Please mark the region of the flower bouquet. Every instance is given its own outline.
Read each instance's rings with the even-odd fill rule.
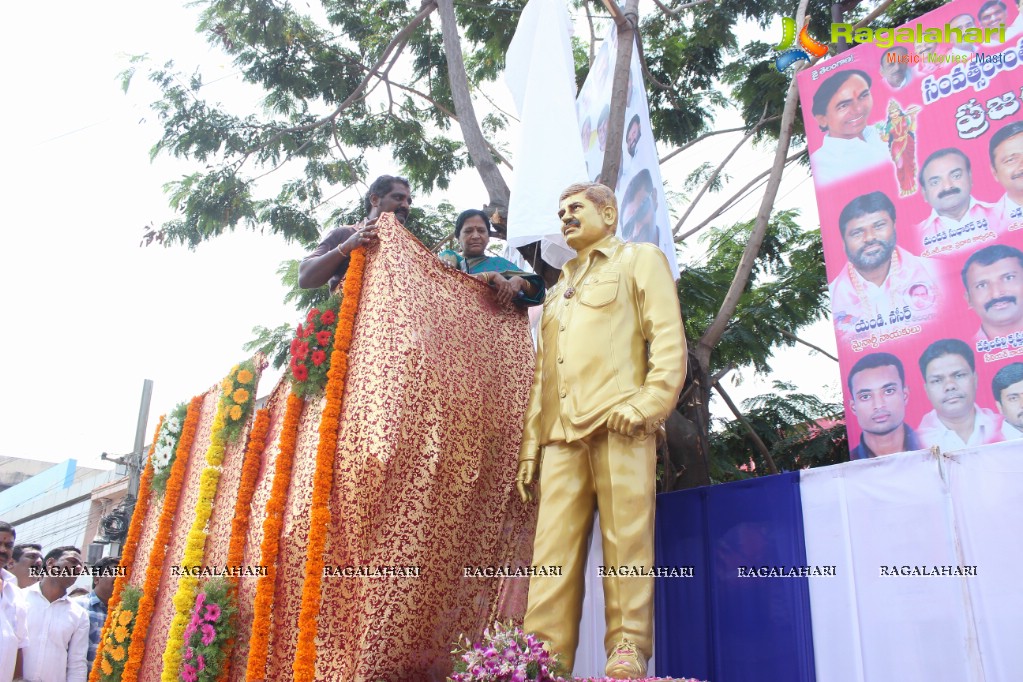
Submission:
[[[181,682],[218,682],[227,662],[225,652],[229,649],[227,642],[235,637],[232,618],[237,609],[227,581],[221,578],[216,578],[207,582],[197,594],[190,622],[184,632],[184,651],[180,677]]]
[[[324,312],[315,307],[309,311],[305,323],[298,326],[290,347],[290,371],[295,393],[304,398],[323,390],[326,383],[338,320],[337,310],[341,300],[336,296],[331,296],[326,303]]]
[[[140,589],[127,585],[123,590],[120,602],[111,615],[109,628],[103,632],[104,641],[100,654],[100,682],[116,682],[121,679],[135,623],[135,617],[142,594]]]
[[[224,432],[225,442],[236,442],[244,431],[245,423],[254,406],[255,400],[255,382],[257,374],[257,370],[253,361],[249,360],[233,367],[231,371],[221,384],[222,394],[221,399],[224,404],[224,411],[227,417]]]
[[[164,493],[181,435],[183,424],[189,403],[180,403],[174,408],[169,416],[164,420],[157,437],[152,456],[153,476],[151,486],[160,496]]]

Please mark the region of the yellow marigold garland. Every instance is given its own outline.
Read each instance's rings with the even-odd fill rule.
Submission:
[[[330,517],[329,502],[333,481],[333,462],[336,449],[347,365],[347,354],[351,344],[355,318],[362,287],[365,263],[365,248],[360,248],[353,251],[344,284],[338,323],[325,392],[326,402],[320,423],[307,549],[296,652],[293,668],[293,679],[303,682],[312,682],[315,678],[316,656],[315,640],[318,629],[318,616],[321,604],[321,586],[323,571],[323,556]]]
[[[146,636],[153,614],[174,518],[182,490],[190,452],[196,435],[203,399],[201,395],[193,398],[190,402],[173,464],[164,495],[157,531],[146,572],[143,593],[136,616],[134,631],[140,635],[131,638],[121,682],[136,682],[144,653]]]
[[[252,682],[264,680],[269,652],[269,634],[274,595],[280,536],[293,465],[301,413],[305,404],[305,400],[293,392],[288,395],[279,442],[279,453],[274,463],[274,474],[263,522],[263,534],[260,553],[260,564],[266,567],[266,573],[258,578],[254,601],[253,622],[245,679]]]
[[[251,514],[250,507],[257,483],[270,424],[269,410],[263,408],[256,413],[242,465],[241,478],[232,521],[227,562],[228,566],[241,566],[244,562],[244,553]],[[220,678],[221,682],[227,681],[231,668],[231,652],[235,643],[233,638],[228,640],[225,646],[225,662]],[[237,591],[240,577],[228,577],[229,589],[233,600],[237,601]],[[232,624],[232,631],[237,624]]]
[[[187,569],[201,566],[204,556],[208,525],[222,470],[228,435],[228,412],[239,405],[231,406],[232,393],[235,392],[232,379],[238,371],[237,365],[222,384],[222,392],[211,428],[210,444],[206,453],[206,465],[201,474],[194,520],[186,540],[182,565]],[[163,657],[162,682],[178,682],[181,667],[184,644],[184,632],[194,605],[199,587],[199,576],[187,574],[179,579],[177,590],[173,598],[174,612]],[[233,385],[228,390],[228,380]]]
[[[102,671],[101,656],[110,628],[119,624],[111,622],[113,615],[120,603],[123,590],[129,581],[142,528],[149,506],[153,473],[152,459],[166,415],[162,415],[159,420],[143,471],[140,482],[138,495],[121,554],[120,565],[125,570],[116,577],[110,599],[107,617],[102,631],[93,666],[90,672],[89,682],[98,682]]]

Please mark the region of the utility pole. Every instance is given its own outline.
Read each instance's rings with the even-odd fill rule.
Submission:
[[[123,456],[110,456],[105,452],[101,454],[101,459],[125,465],[128,478],[128,490],[126,495],[118,505],[101,519],[101,526],[105,540],[94,543],[98,545],[109,543],[111,547],[111,556],[119,554],[120,544],[124,541],[139,492],[141,475],[146,457],[145,446],[150,404],[154,384],[152,380],[145,379],[141,399],[133,451]]]

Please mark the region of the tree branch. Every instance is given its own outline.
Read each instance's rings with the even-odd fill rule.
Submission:
[[[854,26],[854,29],[862,28],[868,25],[872,21],[883,13],[893,2],[893,0],[884,0],[881,4],[866,16]]]
[[[616,186],[622,157],[622,141],[624,136],[625,118],[632,54],[638,22],[638,0],[627,0],[624,13],[614,0],[603,0],[615,18],[618,29],[618,47],[613,77],[611,104],[604,155],[600,176],[600,181],[613,190]]]
[[[584,4],[585,12],[589,30],[590,37],[589,46],[589,66],[591,69],[595,59],[595,46],[596,38],[592,15],[589,4],[588,2]]]
[[[785,337],[812,349],[831,359],[836,362],[839,362],[838,358],[819,347],[789,332],[774,325],[768,325],[775,329]]]
[[[380,57],[374,65],[368,69],[368,73],[354,90],[349,95],[333,112],[318,120],[298,126],[281,129],[270,139],[249,150],[246,154],[250,154],[257,150],[273,144],[289,133],[303,132],[315,129],[333,121],[346,109],[353,103],[358,100],[373,76],[378,75],[379,69],[388,59],[393,51],[400,46],[404,45],[408,38],[414,31],[437,7],[435,0],[425,0],[418,14],[388,43]]]
[[[733,148],[718,165],[707,179],[696,196],[689,204],[686,210],[673,229],[673,236],[678,231],[692,212],[699,201],[712,185],[724,167],[739,150],[756,132],[756,127],[747,133]]]
[[[769,168],[750,181],[725,202],[701,223],[673,240],[680,243],[708,225],[715,219],[727,210],[752,187],[765,177],[770,174],[772,169]],[[786,166],[806,153],[805,149],[797,152],[786,158],[785,163]]]
[[[510,191],[493,158],[481,130],[472,104],[467,76],[464,64],[453,4],[453,0],[436,0],[441,20],[441,29],[448,69],[448,76],[458,122],[470,156],[489,194],[489,204],[507,207],[510,195]]]
[[[769,473],[774,474],[780,473],[769,450],[766,445],[755,431],[752,425],[738,409],[727,393],[718,383],[713,387],[723,399],[736,418],[747,430],[758,452],[765,458],[768,467]]]
[[[709,2],[714,2],[714,0],[696,0],[681,5],[673,9],[668,7],[659,0],[654,0],[655,4],[666,14],[671,17],[676,18],[680,16],[681,10]]]
[[[742,294],[748,282],[766,234],[767,228],[783,175],[798,104],[797,78],[793,77],[789,86],[780,124],[780,133],[774,161],[758,214],[738,268],[723,302],[714,320],[698,342],[694,355],[704,368],[709,366],[711,354],[725,330],[729,320],[734,314]],[[796,19],[798,26],[805,16],[808,0],[801,0]]]
[[[667,154],[659,160],[659,164],[663,164],[680,153],[700,142],[708,138],[716,135],[747,130],[746,125],[733,128],[710,131],[699,136],[691,141]],[[765,120],[765,122],[770,122],[778,119],[780,116],[774,116]]]

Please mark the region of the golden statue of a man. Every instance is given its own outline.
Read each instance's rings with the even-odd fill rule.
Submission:
[[[654,245],[625,243],[614,236],[619,216],[613,190],[597,183],[571,185],[562,193],[559,214],[565,239],[578,255],[565,265],[557,285],[547,293],[541,321],[536,369],[527,410],[516,487],[525,502],[533,500],[532,486],[539,472],[539,512],[532,564],[562,566],[562,577],[531,577],[524,627],[547,641],[569,669],[573,668],[583,598],[586,555],[594,508],[598,508],[605,566],[651,567],[654,563],[655,433],[675,406],[685,378],[686,344],[675,285],[665,256]],[[643,678],[652,649],[653,577],[604,576],[607,676],[620,679]]]

